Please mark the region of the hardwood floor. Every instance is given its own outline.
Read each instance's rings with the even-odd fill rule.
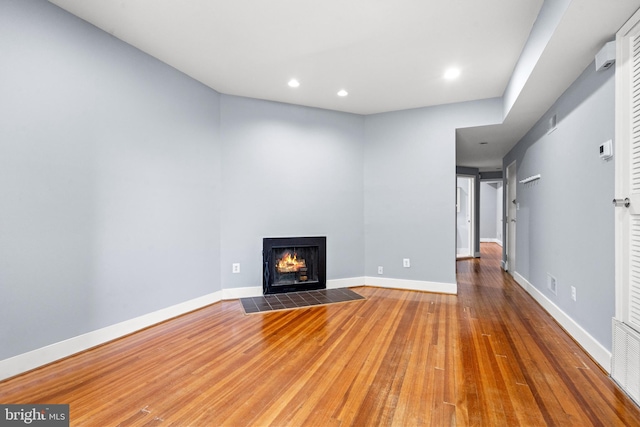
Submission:
[[[348,303],[244,316],[239,300],[221,302],[5,382],[0,382],[0,403],[70,403],[71,426],[142,426],[163,425],[186,426],[263,426],[274,425],[311,426],[446,426],[539,426],[640,425],[640,411],[562,330],[499,266],[500,247],[494,244],[482,244],[482,260],[458,261],[459,296],[363,287],[353,289],[368,299]]]

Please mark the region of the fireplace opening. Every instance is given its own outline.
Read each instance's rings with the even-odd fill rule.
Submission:
[[[322,289],[326,289],[326,237],[294,237],[290,238],[263,238],[263,294],[269,294]]]

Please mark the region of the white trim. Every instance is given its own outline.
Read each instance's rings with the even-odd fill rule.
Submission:
[[[222,300],[228,300],[261,296],[263,295],[263,288],[260,286],[252,286],[254,287],[231,288],[223,289],[222,294]],[[352,287],[363,286],[365,282],[365,277],[353,277],[355,278],[331,279],[326,281],[326,288],[329,289],[345,288]]]
[[[0,380],[8,378],[80,352],[124,336],[153,325],[220,301],[222,297],[222,290],[203,296],[113,325],[87,333],[0,361]]]
[[[457,294],[457,284],[409,280],[399,279],[361,276],[363,277],[358,277],[335,279],[330,279],[326,281],[326,289],[348,288],[362,286],[369,286],[396,289],[413,290],[453,294]],[[262,287],[244,287],[242,288],[229,288],[222,291],[222,299],[226,300],[243,298],[247,297],[262,296]]]
[[[515,270],[517,257],[516,249],[517,245],[517,223],[513,222],[513,230],[511,225],[513,220],[517,220],[517,204],[514,211],[512,211],[512,203],[513,199],[517,199],[517,166],[516,159],[505,168],[506,184],[503,190],[503,200],[505,201],[503,215],[505,225],[503,237],[507,246],[505,252],[507,261],[507,267],[512,270]],[[511,215],[513,212],[514,216]]]
[[[498,243],[501,247],[503,243],[501,240],[494,238],[481,238],[480,241],[482,243]]]
[[[516,282],[544,308],[565,330],[572,338],[576,340],[607,373],[610,373],[612,354],[568,315],[557,306],[545,295],[541,292],[516,271],[513,275]]]
[[[453,294],[457,293],[457,283],[443,283],[411,280],[363,276],[358,277],[335,279],[330,279],[326,281],[326,289],[348,288],[362,286],[369,286],[405,290],[415,290],[420,291]],[[262,296],[262,287],[244,287],[240,288],[223,289],[223,299],[226,300],[258,296]]]
[[[364,276],[358,277],[337,279],[333,279],[327,280],[326,285],[327,289],[331,289],[346,288],[362,286],[365,284],[365,278]]]
[[[231,288],[223,289],[222,294],[222,300],[228,300],[237,299],[250,297],[261,296],[263,295],[263,290],[262,286],[251,286],[253,287]]]
[[[468,214],[470,222],[469,231],[469,249],[468,253],[458,253],[459,249],[457,245],[457,232],[458,228],[457,223],[457,217],[459,212],[458,208],[460,205],[460,201],[456,200],[456,214],[455,218],[456,230],[456,259],[470,257],[480,258],[480,253],[476,247],[476,227],[480,226],[476,222],[477,217],[476,207],[477,189],[479,177],[477,175],[469,174],[456,174],[456,187],[459,191],[459,187],[457,187],[458,182],[458,178],[465,178],[469,180]]]
[[[445,283],[421,281],[375,277],[365,276],[365,282],[367,286],[371,286],[385,288],[423,291],[428,292],[452,294],[457,294],[457,283]]]
[[[640,32],[640,9],[632,15],[616,34],[615,96],[615,132],[614,145],[615,189],[614,197],[619,198],[629,197],[632,202],[631,209],[622,209],[616,208],[615,223],[615,319],[628,324],[634,324],[630,315],[630,307],[632,284],[630,273],[631,256],[633,251],[630,242],[632,217],[638,214],[635,200],[637,196],[632,189],[631,155],[633,146],[632,133],[633,112],[632,103],[632,88],[634,83],[633,70],[633,60],[636,56],[633,51],[632,44]]]
[[[625,60],[629,55],[625,46],[625,38],[630,30],[629,25],[635,19],[635,14],[623,26],[616,35],[616,55],[617,63],[615,67],[615,136],[614,141],[615,197],[626,193],[626,184],[628,157],[624,155],[628,146],[630,126],[625,125],[630,122],[629,117],[631,111],[630,102],[631,95],[630,84],[630,63]],[[617,212],[614,223],[615,261],[614,279],[615,299],[615,319],[621,322],[627,321],[627,310],[626,298],[628,289],[625,279],[625,264],[624,260],[626,235],[628,231],[624,221]]]

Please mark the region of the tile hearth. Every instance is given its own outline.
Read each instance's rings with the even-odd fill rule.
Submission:
[[[282,310],[299,308],[360,300],[366,298],[349,289],[345,288],[338,289],[327,289],[266,295],[257,297],[241,298],[240,300],[246,315],[263,312]]]

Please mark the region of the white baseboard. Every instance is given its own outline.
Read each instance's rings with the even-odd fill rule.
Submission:
[[[172,318],[220,301],[222,297],[222,290],[200,297],[110,326],[87,333],[0,361],[0,380],[8,378],[69,356],[137,331]]]
[[[372,286],[385,288],[411,290],[440,293],[453,294],[457,294],[457,283],[445,283],[409,280],[375,277],[368,276],[364,278],[367,286]]]
[[[482,243],[498,243],[501,247],[503,243],[501,240],[494,238],[481,238],[480,241]]]
[[[236,299],[262,295],[262,286],[234,288],[225,289],[110,326],[84,334],[0,361],[0,381],[105,343],[167,320],[222,300]],[[355,277],[349,278],[327,280],[327,288],[332,289],[367,285],[387,288],[426,291],[453,294],[457,293],[457,284],[442,283],[408,280],[372,277]]]
[[[227,300],[251,297],[263,296],[263,290],[262,286],[252,286],[254,287],[230,288],[222,290],[222,299]],[[364,277],[353,277],[355,278],[333,279],[328,279],[326,282],[326,288],[329,289],[345,288],[350,287],[362,286],[365,282]]]
[[[223,293],[222,299],[225,300],[237,299],[250,297],[261,296],[263,295],[263,290],[262,286],[252,286],[254,287],[232,288],[223,289],[222,293]]]
[[[545,295],[518,273],[514,271],[513,276],[516,282],[540,304],[590,355],[607,373],[610,373],[612,354],[577,323],[557,306]]]
[[[442,283],[374,277],[366,277],[357,277],[337,279],[328,279],[326,282],[326,289],[332,289],[356,287],[365,285],[370,286],[397,289],[415,290],[453,294],[457,294],[457,284]],[[259,296],[263,296],[263,289],[259,286],[254,287],[230,288],[222,290],[222,299],[225,300]]]
[[[326,286],[328,290],[329,289],[345,288],[363,286],[365,283],[365,278],[363,275],[362,277],[358,277],[338,279],[333,279],[327,280]]]

